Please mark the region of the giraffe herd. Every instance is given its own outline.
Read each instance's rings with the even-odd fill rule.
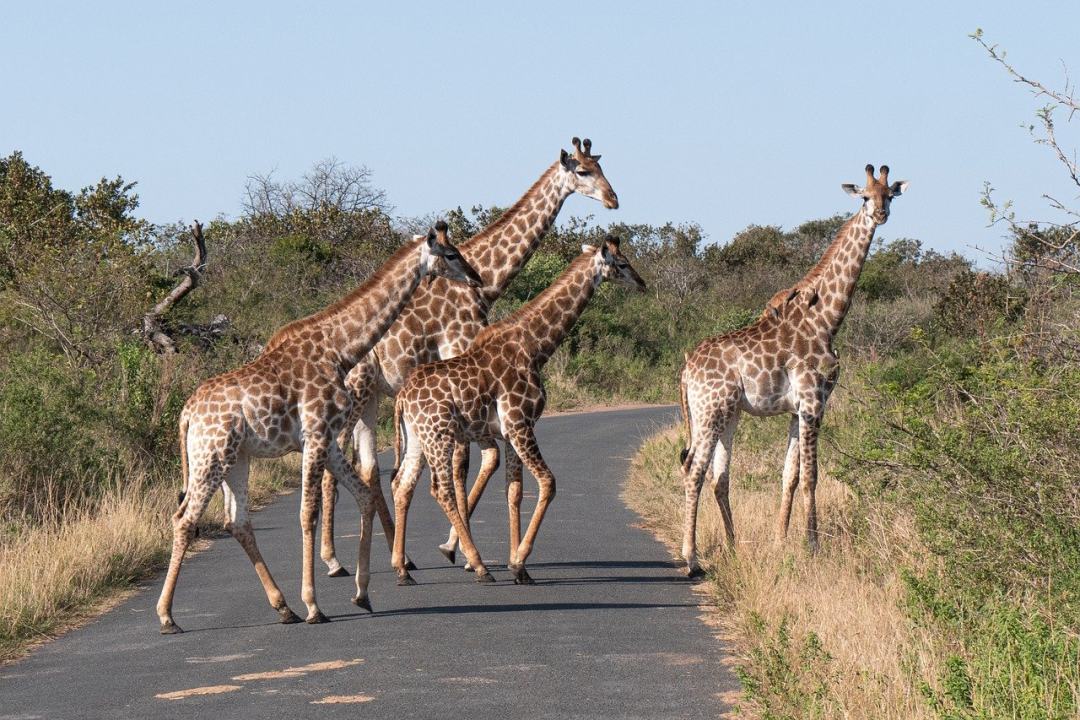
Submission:
[[[162,634],[181,633],[172,616],[172,602],[183,558],[211,497],[222,488],[229,532],[242,545],[282,623],[299,623],[260,555],[248,515],[247,486],[249,459],[301,452],[302,594],[308,624],[328,621],[316,604],[314,585],[314,530],[322,509],[321,557],[331,576],[346,575],[333,544],[333,512],[339,483],[355,498],[361,517],[354,604],[371,612],[369,567],[374,517],[378,515],[390,547],[398,585],[415,585],[405,547],[408,508],[424,465],[430,467],[431,491],[450,522],[450,538],[440,549],[453,564],[458,544],[478,582],[495,582],[472,539],[468,518],[501,460],[497,441],[503,440],[509,522],[509,569],[516,584],[534,584],[525,566],[557,485],[533,433],[546,401],[541,369],[567,335],[601,283],[608,281],[644,292],[645,284],[614,235],[583,251],[546,290],[502,321],[488,326],[487,313],[532,256],[570,194],[579,193],[615,210],[620,204],[587,139],[572,138],[573,153],[566,152],[494,223],[455,248],[443,222],[401,246],[367,281],[343,299],[276,332],[256,360],[201,384],[182,409],[179,436],[184,489],[173,519],[173,549],[157,610]],[[817,438],[826,403],[838,377],[838,360],[831,344],[845,316],[876,227],[888,219],[891,200],[906,190],[907,182],[888,182],[888,167],[867,167],[866,186],[843,185],[846,192],[862,200],[862,208],[843,225],[819,262],[795,286],[777,292],[757,321],[743,330],[704,340],[688,355],[678,378],[688,441],[681,458],[685,495],[683,556],[688,577],[701,575],[695,544],[697,500],[710,473],[730,549],[735,541],[728,495],[730,454],[738,415],[792,415],[784,467],[778,537],[786,535],[794,493],[802,484],[809,548],[818,548],[815,500]],[[383,496],[376,453],[375,430],[379,398],[393,396],[396,462],[392,484],[393,512]],[[524,466],[540,485],[536,505],[522,537],[520,514]],[[471,491],[466,491],[469,443],[479,444],[483,462]],[[344,453],[351,432],[353,458]]]

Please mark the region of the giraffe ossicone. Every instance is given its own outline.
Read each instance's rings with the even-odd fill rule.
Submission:
[[[156,609],[164,635],[180,632],[172,616],[172,602],[182,562],[199,520],[218,487],[223,488],[227,530],[238,540],[255,568],[271,606],[278,611],[282,623],[298,622],[261,556],[248,515],[247,484],[251,457],[278,457],[294,451],[302,451],[301,524],[303,539],[302,598],[308,609],[307,623],[327,621],[316,602],[313,578],[314,527],[318,512],[319,481],[325,468],[354,495],[362,516],[354,604],[371,611],[368,593],[373,507],[369,489],[358,480],[336,441],[352,411],[353,399],[341,380],[385,332],[425,275],[436,274],[478,287],[483,280],[449,241],[444,224],[404,244],[358,289],[318,313],[286,325],[274,335],[258,358],[237,369],[202,382],[185,404],[179,421],[179,438],[184,486],[180,504],[173,516],[173,548],[168,570]]]
[[[684,484],[684,530],[682,550],[689,577],[701,575],[696,549],[696,524],[699,496],[707,475],[712,477],[714,495],[720,509],[728,549],[734,549],[735,536],[729,499],[729,469],[735,428],[742,412],[758,416],[790,414],[788,449],[785,458],[777,537],[786,536],[795,490],[802,486],[806,515],[806,539],[812,551],[818,547],[816,500],[818,436],[825,406],[839,376],[839,362],[832,345],[847,311],[877,226],[888,221],[892,200],[907,190],[907,181],[888,182],[889,167],[882,166],[877,178],[872,165],[866,165],[866,185],[842,184],[844,191],[862,200],[862,208],[843,224],[817,264],[796,285],[779,291],[770,299],[761,317],[747,328],[702,341],[687,357],[680,374],[680,399],[687,432],[687,445],[680,455]]]

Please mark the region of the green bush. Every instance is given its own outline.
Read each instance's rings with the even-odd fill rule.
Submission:
[[[1055,368],[1021,358],[1004,339],[987,343],[956,341],[918,351],[871,367],[865,379],[878,391],[872,402],[881,409],[844,440],[850,449],[842,471],[866,502],[890,501],[915,518],[922,539],[937,561],[905,573],[911,616],[955,639],[960,650],[941,678],[927,678],[925,693],[942,717],[1075,717],[1075,688],[1080,686],[1080,486],[1077,482],[1080,453],[1074,434],[1080,425],[1080,369],[1074,363]]]

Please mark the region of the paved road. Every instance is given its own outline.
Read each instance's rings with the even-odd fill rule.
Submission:
[[[716,718],[724,709],[717,695],[736,687],[736,681],[722,665],[717,643],[700,619],[694,596],[663,547],[635,525],[637,519],[618,499],[630,456],[647,433],[673,416],[673,410],[654,408],[552,417],[538,426],[539,441],[560,485],[528,564],[537,586],[513,586],[505,569],[507,537],[501,470],[473,518],[477,544],[499,582],[493,586],[478,586],[463,569],[448,567],[435,546],[444,539],[445,519],[427,492],[417,491],[410,520],[409,552],[418,565],[416,587],[396,587],[382,536],[375,538],[371,592],[375,615],[360,614],[350,602],[353,578],[316,577],[320,606],[333,622],[322,626],[279,625],[239,544],[226,537],[184,564],[173,609],[184,635],[160,637],[154,610],[160,579],[91,624],[41,648],[23,661],[0,669],[0,718],[245,718],[651,718]],[[292,607],[300,613],[298,492],[280,499],[254,517],[259,544]],[[356,512],[342,503],[338,525],[342,558],[355,558]],[[535,502],[535,485],[527,475],[523,511]],[[169,699],[160,695],[207,688],[216,692]]]

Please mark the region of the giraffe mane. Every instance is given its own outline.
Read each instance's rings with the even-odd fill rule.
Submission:
[[[575,273],[591,261],[597,248],[593,247],[591,252],[584,252],[574,259],[562,272],[559,277],[539,294],[530,300],[524,305],[498,322],[483,329],[477,336],[473,342],[474,346],[524,324],[528,324],[536,317],[547,298],[562,291]]]
[[[516,216],[541,186],[547,183],[553,173],[557,172],[558,161],[551,165],[516,202],[504,211],[498,219],[473,236],[457,245],[460,252],[467,253],[473,243],[502,231],[504,227],[512,223]],[[473,259],[466,254],[466,260]]]
[[[424,238],[409,240],[397,250],[359,286],[343,297],[316,313],[290,322],[275,332],[266,344],[264,352],[274,349],[295,336],[300,330],[319,323],[335,315],[350,306],[357,298],[383,282],[390,272],[390,268],[396,267],[406,258],[415,251]]]

